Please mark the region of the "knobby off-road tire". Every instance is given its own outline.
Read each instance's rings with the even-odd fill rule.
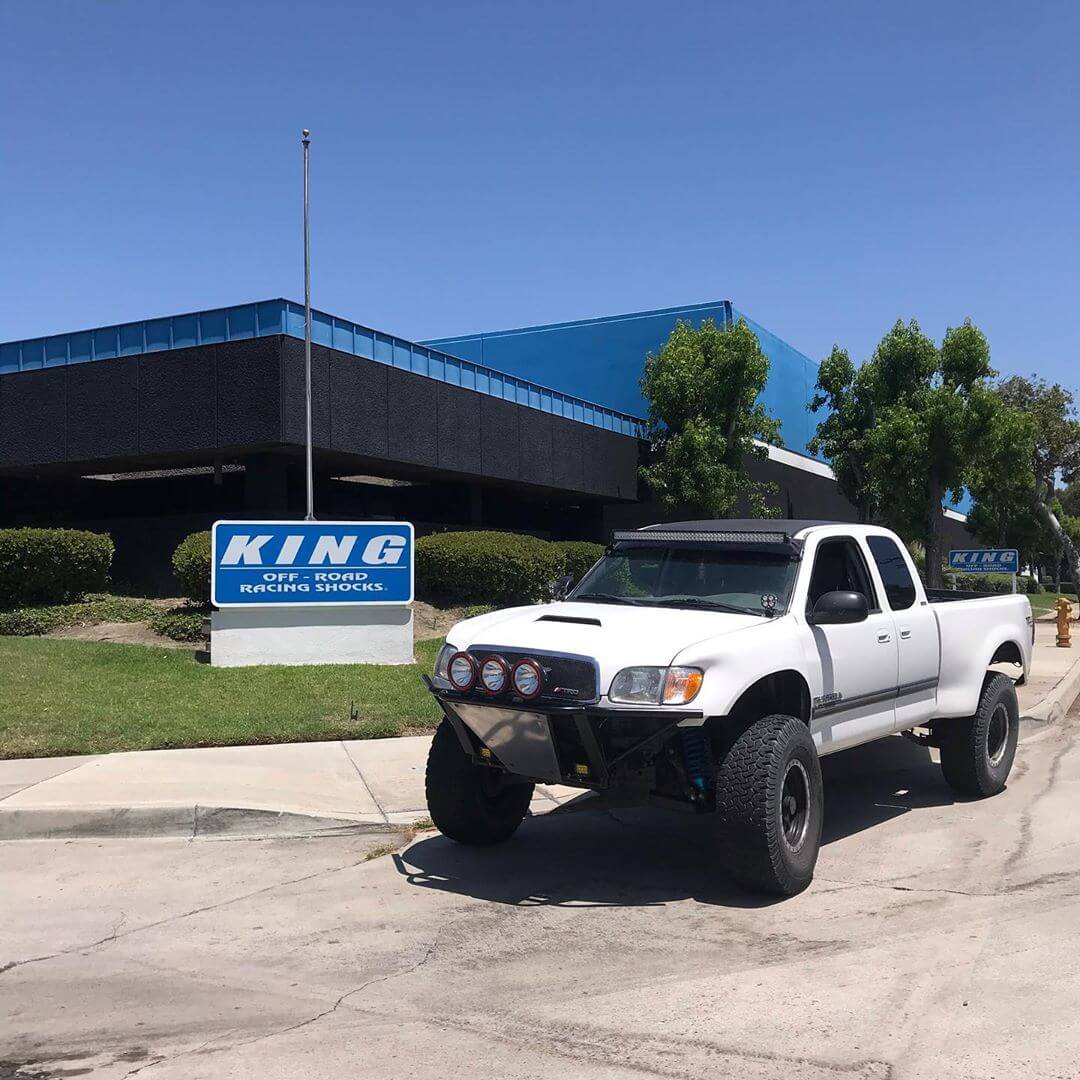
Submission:
[[[818,854],[823,820],[823,791],[819,759],[807,725],[798,718],[772,714],[753,723],[736,740],[719,767],[717,783],[717,807],[720,841],[730,871],[741,884],[755,891],[791,896],[810,885]]]
[[[985,797],[997,794],[1004,788],[1015,756],[1019,731],[1019,712],[1014,684],[1005,674],[991,673],[985,680],[976,713],[970,718],[948,721],[943,731],[940,744],[940,759],[944,776],[949,785],[960,794],[976,797]]]
[[[427,803],[433,823],[444,835],[461,843],[480,846],[494,844],[507,839],[516,831],[528,811],[534,788],[532,782],[507,782],[501,773],[494,769],[475,765],[466,753],[450,723],[444,718],[436,731],[428,756],[425,782]]]

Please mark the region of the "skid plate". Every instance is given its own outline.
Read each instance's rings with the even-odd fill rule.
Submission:
[[[509,772],[551,782],[558,782],[562,776],[552,740],[547,716],[540,713],[456,701],[453,706],[455,712],[484,745],[488,747]]]

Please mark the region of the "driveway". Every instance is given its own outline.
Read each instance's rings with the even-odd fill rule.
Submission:
[[[799,898],[771,904],[745,895],[712,870],[707,822],[645,811],[532,819],[503,847],[472,851],[426,833],[399,855],[370,857],[385,838],[373,834],[283,839],[15,841],[0,845],[3,902],[0,920],[0,1077],[305,1078],[548,1078],[642,1079],[1039,1078],[1080,1076],[1080,898],[1080,760],[1076,714],[1022,746],[1008,791],[989,802],[956,802],[926,750],[896,737],[826,760],[827,831],[815,884]]]

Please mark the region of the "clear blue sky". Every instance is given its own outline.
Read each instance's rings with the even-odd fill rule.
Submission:
[[[0,160],[0,341],[278,295],[302,298],[299,129],[313,128],[313,249],[315,306],[415,339],[727,298],[817,360],[838,340],[863,359],[896,316],[915,317],[934,335],[969,315],[988,333],[997,367],[1080,384],[1077,325],[1080,254],[1080,5],[1073,3],[830,3],[533,2],[451,3],[37,2],[0,5],[0,98],[6,123]]]

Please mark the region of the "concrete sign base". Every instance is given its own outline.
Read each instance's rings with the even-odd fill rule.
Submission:
[[[346,606],[327,608],[298,607],[282,608],[231,608],[212,611],[210,657],[212,666],[231,667],[265,665],[350,664],[354,663],[403,664],[413,663],[413,613],[409,606]]]

